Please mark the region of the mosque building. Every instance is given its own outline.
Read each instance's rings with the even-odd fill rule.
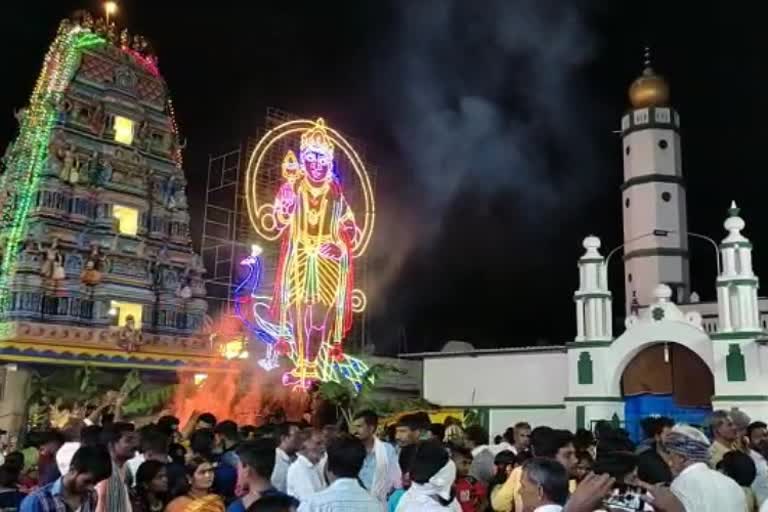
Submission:
[[[688,238],[707,238],[687,230],[686,193],[681,161],[680,116],[671,104],[668,82],[654,71],[647,57],[644,71],[629,87],[630,106],[621,121],[624,179],[621,187],[624,243],[606,255],[597,236],[587,236],[583,241],[584,252],[578,262],[579,286],[574,295],[576,316],[575,338],[564,345],[476,350],[468,343],[450,342],[439,352],[405,355],[423,360],[423,398],[442,406],[478,409],[492,435],[519,421],[562,428],[591,428],[602,419],[626,427],[634,437],[639,435],[639,419],[649,415],[663,415],[698,426],[713,409],[737,407],[753,417],[768,417],[768,299],[758,297],[759,280],[752,268],[752,245],[744,233],[746,225],[733,201],[724,222],[725,235],[719,245],[710,240],[718,251],[717,301],[702,303],[690,287]],[[612,293],[606,276],[609,258],[623,248],[626,315],[624,332],[614,335]]]

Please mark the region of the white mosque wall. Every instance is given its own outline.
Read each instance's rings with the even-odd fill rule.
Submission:
[[[568,363],[565,348],[518,351],[510,353],[488,354],[469,353],[425,358],[423,370],[423,388],[424,398],[441,406],[474,407],[519,408],[525,406],[532,410],[544,406],[561,406],[568,389]]]
[[[698,311],[702,316],[702,326],[707,333],[711,335],[719,332],[718,319],[718,306],[717,302],[702,302],[698,303],[690,303],[677,305],[682,312]],[[760,316],[760,324],[763,330],[768,330],[768,298],[762,297],[758,299],[758,305]]]

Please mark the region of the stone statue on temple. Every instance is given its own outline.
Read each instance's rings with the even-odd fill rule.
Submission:
[[[167,208],[171,209],[175,207],[175,198],[177,187],[176,178],[174,175],[170,175],[166,181],[163,187],[162,194],[162,202]]]
[[[81,281],[88,286],[94,286],[100,283],[102,278],[102,271],[104,256],[101,254],[99,245],[94,242],[91,246],[91,251],[87,259],[81,274]]]
[[[184,300],[189,300],[192,296],[192,287],[191,289],[192,277],[191,275],[192,271],[192,266],[188,265],[180,277],[176,292],[176,296]]]
[[[54,237],[49,248],[44,248],[42,244],[38,243],[38,251],[43,254],[44,258],[41,269],[41,275],[46,278],[56,281],[60,281],[65,279],[66,275],[64,267],[64,257],[59,248],[59,241],[58,237]]]
[[[66,182],[75,183],[79,180],[79,176],[78,172],[79,162],[74,151],[74,147],[70,144],[64,151],[60,157],[62,162],[59,172],[59,176],[61,180]]]
[[[137,146],[138,146],[144,149],[148,149],[151,141],[150,137],[149,122],[145,120],[140,125],[136,138]]]
[[[92,185],[96,187],[103,187],[112,181],[113,167],[110,159],[106,157],[102,156],[97,159],[91,176],[92,178]]]
[[[125,325],[120,328],[118,332],[118,346],[128,352],[134,352],[139,350],[139,349],[144,343],[143,337],[140,328],[136,327],[133,315],[127,315],[125,321]]]
[[[105,120],[104,107],[103,102],[98,102],[96,107],[90,119],[90,126],[92,130],[96,135],[101,136],[103,133],[105,126]]]

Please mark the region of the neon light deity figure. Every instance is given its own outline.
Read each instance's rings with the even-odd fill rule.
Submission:
[[[287,123],[267,134],[255,151],[249,167],[248,207],[254,227],[265,238],[282,242],[268,322],[261,319],[258,300],[253,309],[259,333],[270,332],[273,343],[267,339],[267,353],[288,356],[294,364],[294,369],[284,375],[284,383],[305,388],[315,381],[339,380],[345,378],[357,383],[366,369],[363,363],[343,353],[343,341],[352,325],[352,314],[365,308],[365,295],[354,287],[354,259],[363,253],[368,243],[373,225],[372,197],[369,179],[358,156],[340,135],[326,126],[321,118],[315,122],[301,121]],[[284,156],[281,169],[283,180],[272,203],[259,206],[256,202],[256,174],[270,141],[292,133],[300,134],[299,157],[290,149]],[[362,228],[345,197],[337,172],[334,153],[338,145],[354,166],[362,187],[365,207]]]

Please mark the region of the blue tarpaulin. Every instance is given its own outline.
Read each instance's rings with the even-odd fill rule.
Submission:
[[[704,425],[706,417],[712,412],[711,407],[682,407],[675,403],[672,394],[658,395],[649,394],[625,397],[625,426],[634,442],[640,442],[645,437],[639,422],[644,418],[650,416],[667,416],[679,423],[684,423],[696,426]]]

